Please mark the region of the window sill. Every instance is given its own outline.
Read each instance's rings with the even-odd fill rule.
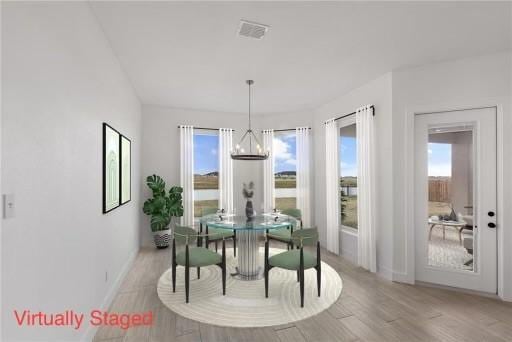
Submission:
[[[340,229],[343,233],[348,234],[353,236],[358,237],[358,230],[354,228],[346,226],[340,226]]]

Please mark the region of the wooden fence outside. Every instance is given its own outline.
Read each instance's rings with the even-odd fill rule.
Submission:
[[[451,179],[429,179],[429,201],[434,202],[440,202],[451,203]]]

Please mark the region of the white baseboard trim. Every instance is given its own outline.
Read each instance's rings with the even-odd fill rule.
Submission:
[[[491,298],[496,299],[500,299],[496,294],[466,289],[449,286],[437,284],[426,282],[420,281],[416,281],[416,285],[427,287],[436,288],[446,290],[463,293]]]
[[[99,309],[100,310],[107,310],[110,306],[122,283],[128,272],[132,267],[140,248],[135,249],[128,258],[128,259],[123,266],[118,276],[107,293]],[[99,327],[90,325],[89,326],[80,340],[86,342],[92,341]]]
[[[415,283],[415,279],[410,277],[409,274],[408,274],[404,272],[393,272],[392,275],[392,281],[397,282],[409,284],[414,285]]]
[[[385,279],[392,281],[393,279],[393,271],[390,269],[382,266],[378,266],[378,269],[377,274]]]
[[[510,296],[506,294],[501,294],[503,293],[499,294],[498,293],[498,297],[503,301],[510,302],[512,302],[512,295]]]

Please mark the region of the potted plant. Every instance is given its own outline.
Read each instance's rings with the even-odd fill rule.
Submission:
[[[150,225],[153,235],[156,247],[160,249],[168,247],[171,238],[170,231],[170,227],[174,217],[183,217],[182,188],[178,186],[173,186],[167,193],[165,188],[166,186],[165,181],[159,176],[153,175],[147,177],[146,182],[149,188],[151,189],[153,197],[145,201],[143,208],[143,212],[151,217]]]

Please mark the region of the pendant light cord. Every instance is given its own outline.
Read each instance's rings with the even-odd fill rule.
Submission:
[[[249,130],[253,130],[251,128],[251,84],[249,81],[248,85],[249,85],[248,89],[249,95],[248,112],[249,118]]]

